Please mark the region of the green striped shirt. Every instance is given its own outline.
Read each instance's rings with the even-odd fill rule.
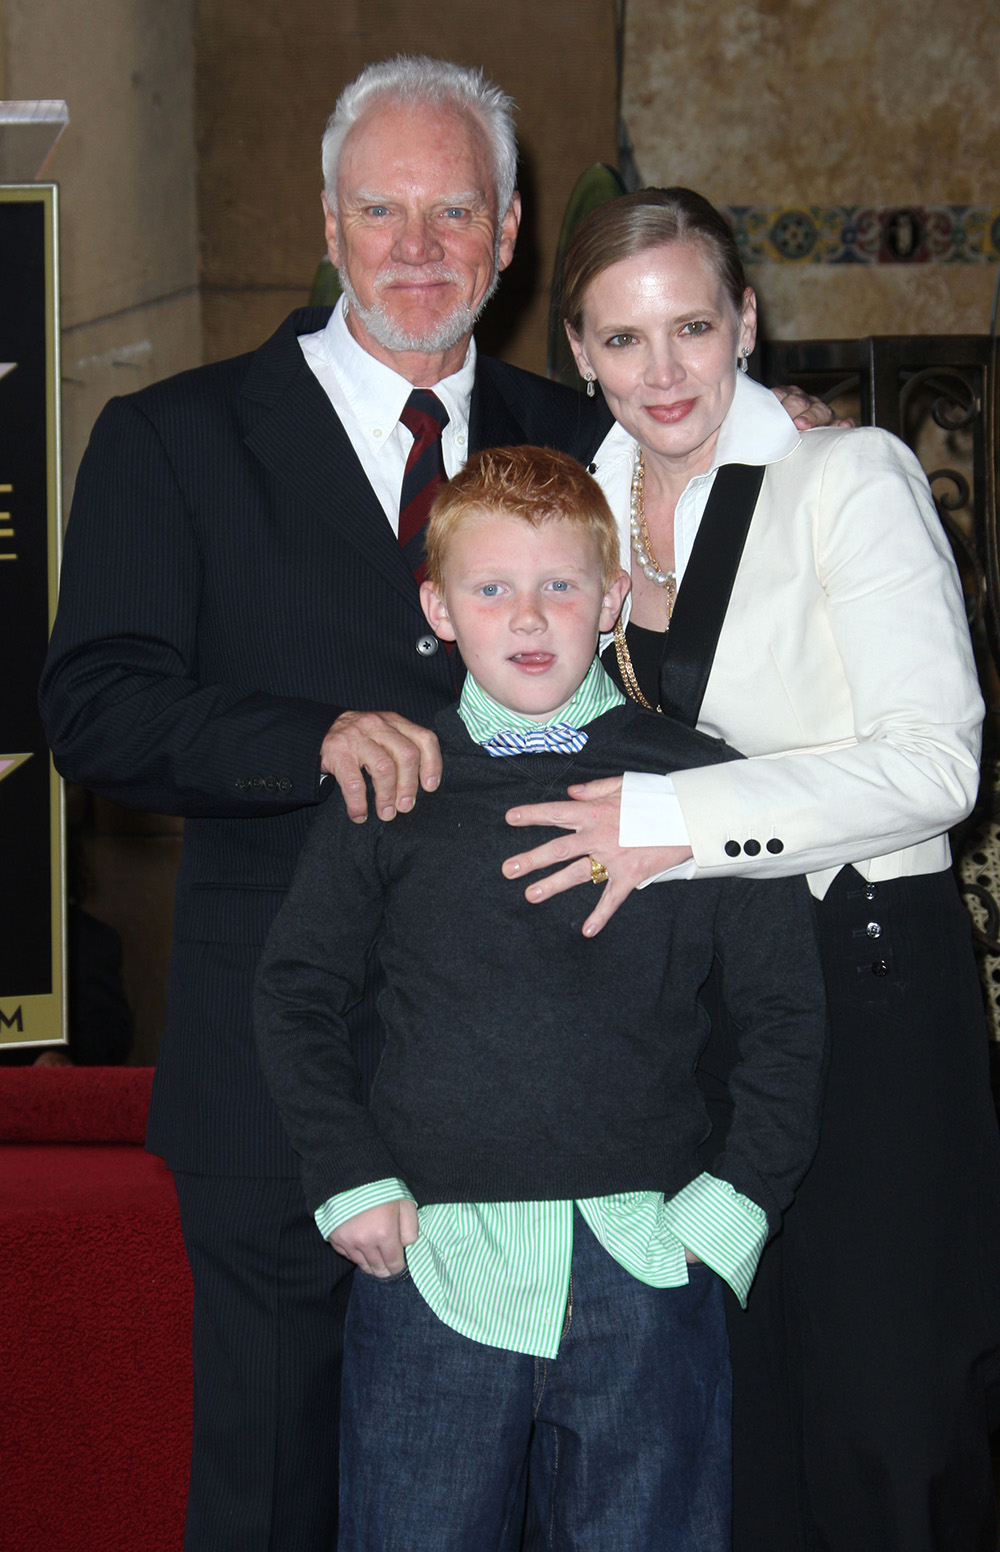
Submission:
[[[437,1316],[453,1330],[482,1343],[543,1358],[556,1357],[564,1322],[572,1252],[572,1201],[418,1205],[418,1239],[405,1251],[412,1282]],[[765,1211],[724,1181],[703,1173],[668,1200],[651,1191],[621,1193],[576,1203],[596,1238],[628,1273],[654,1287],[682,1286],[688,1278],[685,1247],[725,1278],[744,1305],[767,1234]],[[506,709],[490,698],[469,674],[457,709],[472,737],[480,743],[507,729],[519,733],[560,721],[580,728],[625,699],[596,660],[569,704],[539,721]],[[388,1178],[334,1196],[315,1212],[316,1223],[325,1237],[361,1211],[402,1198],[413,1200],[403,1181]]]

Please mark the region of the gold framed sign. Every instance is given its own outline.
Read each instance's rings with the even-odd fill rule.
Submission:
[[[37,687],[55,609],[61,533],[60,512],[57,191],[54,185],[0,185],[0,654],[0,859],[0,1047],[66,1042],[65,985],[64,837],[62,788],[46,746],[37,707]]]

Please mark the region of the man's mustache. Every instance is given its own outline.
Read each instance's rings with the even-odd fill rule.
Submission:
[[[428,282],[461,284],[463,277],[444,263],[432,263],[425,265],[392,265],[384,267],[377,271],[373,283],[374,288],[397,283],[405,285]]]

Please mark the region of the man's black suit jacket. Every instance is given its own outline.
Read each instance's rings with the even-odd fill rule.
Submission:
[[[254,354],[201,368],[110,403],[99,418],[80,470],[65,547],[60,605],[41,687],[42,713],[58,769],[69,778],[126,806],[185,815],[185,835],[176,896],[167,1021],[154,1087],[147,1144],[174,1168],[202,1173],[296,1176],[298,1167],[260,1073],[251,1034],[250,993],[258,953],[292,876],[312,808],[321,800],[319,749],[326,730],[343,709],[392,709],[424,725],[455,695],[461,667],[454,654],[416,650],[428,633],[413,577],[339,421],[304,359],[296,337],[325,326],[328,309],[299,310]],[[610,422],[603,404],[496,361],[479,358],[470,412],[470,447],[535,442],[590,460]],[[363,1068],[376,1058],[378,968],[374,964],[352,1024]]]

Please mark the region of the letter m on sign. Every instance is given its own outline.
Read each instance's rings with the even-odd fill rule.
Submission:
[[[16,1028],[18,1032],[23,1032],[22,1008],[19,1005],[12,1014],[8,1017],[0,1007],[0,1027],[11,1028]]]

